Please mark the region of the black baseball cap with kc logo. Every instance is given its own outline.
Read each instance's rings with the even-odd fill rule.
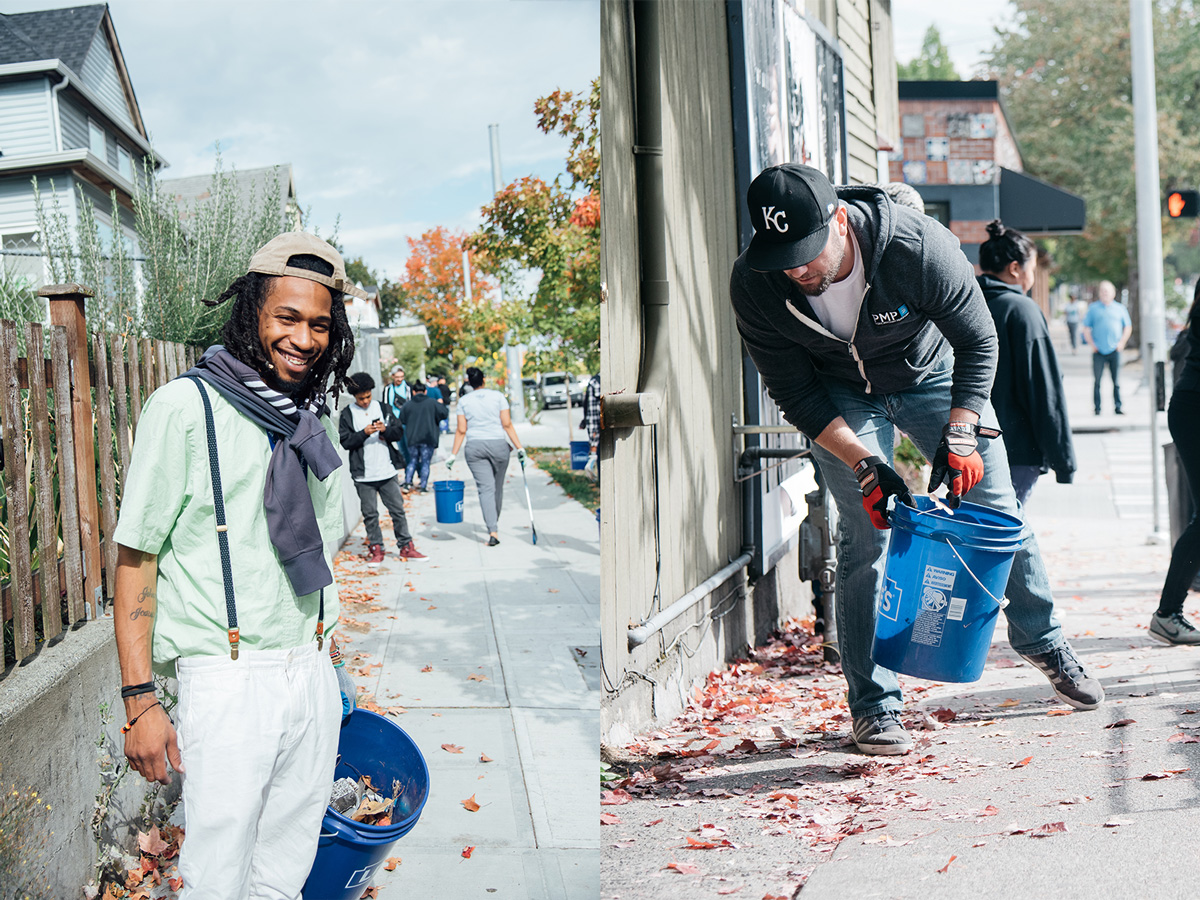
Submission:
[[[837,209],[838,199],[830,181],[820,170],[797,163],[786,163],[764,169],[753,181],[747,193],[747,201],[754,232],[746,257],[748,265],[756,271],[771,271],[795,268],[812,262],[822,251],[827,241],[830,223]]]

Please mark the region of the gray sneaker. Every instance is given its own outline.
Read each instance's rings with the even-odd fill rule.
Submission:
[[[1152,617],[1149,629],[1150,637],[1167,644],[1200,644],[1200,632],[1180,613],[1175,613],[1168,616],[1162,616],[1156,612]]]
[[[1069,645],[1065,643],[1044,653],[1038,654],[1019,654],[1028,662],[1043,672],[1049,680],[1057,696],[1064,702],[1080,710],[1095,709],[1104,699],[1104,690],[1099,681],[1089,676]]]
[[[871,755],[904,755],[913,749],[913,740],[901,723],[898,713],[891,711],[886,711],[879,714],[858,718],[853,721],[852,736],[860,752]]]

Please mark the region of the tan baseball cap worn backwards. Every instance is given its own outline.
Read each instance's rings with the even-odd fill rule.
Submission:
[[[304,232],[286,232],[275,237],[257,251],[250,260],[248,272],[279,276],[292,276],[311,280],[327,287],[334,291],[352,295],[360,299],[367,299],[367,294],[347,279],[343,257],[331,244],[315,235]],[[295,255],[313,255],[329,263],[334,269],[333,276],[326,276],[321,273],[288,265],[288,260]]]

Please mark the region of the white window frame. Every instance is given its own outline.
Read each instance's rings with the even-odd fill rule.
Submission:
[[[36,222],[27,225],[9,226],[0,231],[0,251],[4,250],[4,241],[10,237],[31,234],[39,236],[38,244],[40,249],[42,235]],[[46,261],[43,255],[42,257],[36,257],[41,267],[40,275],[35,277],[36,284],[39,286],[46,283]],[[0,254],[0,263],[7,267],[8,258]],[[29,259],[33,257],[18,257],[22,259]]]
[[[107,135],[105,129],[93,119],[88,117],[88,148],[90,152],[103,162],[107,163]],[[99,136],[101,147],[97,151],[96,142],[97,135]]]
[[[118,142],[117,147],[118,172],[132,183],[134,182],[134,176],[133,157],[131,152]]]

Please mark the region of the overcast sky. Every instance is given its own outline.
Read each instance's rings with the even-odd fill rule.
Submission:
[[[492,193],[488,124],[499,123],[504,180],[532,173],[550,180],[564,170],[566,141],[538,132],[532,102],[556,89],[586,91],[599,72],[599,0],[340,0],[107,0],[147,129],[158,151],[170,163],[164,178],[212,173],[217,140],[227,167],[248,168],[291,162],[300,206],[311,209],[311,222],[327,237],[340,213],[340,239],[350,256],[362,255],[373,269],[396,279],[407,254],[405,239],[436,225],[471,229]],[[5,13],[76,5],[62,0],[4,0]]]
[[[936,25],[960,76],[968,79],[975,75],[983,55],[994,43],[994,29],[997,24],[1011,22],[1011,3],[1007,0],[972,0],[968,3],[949,3],[944,0],[893,0],[892,9],[896,56],[899,63],[907,63],[919,53],[925,32],[931,24]]]

